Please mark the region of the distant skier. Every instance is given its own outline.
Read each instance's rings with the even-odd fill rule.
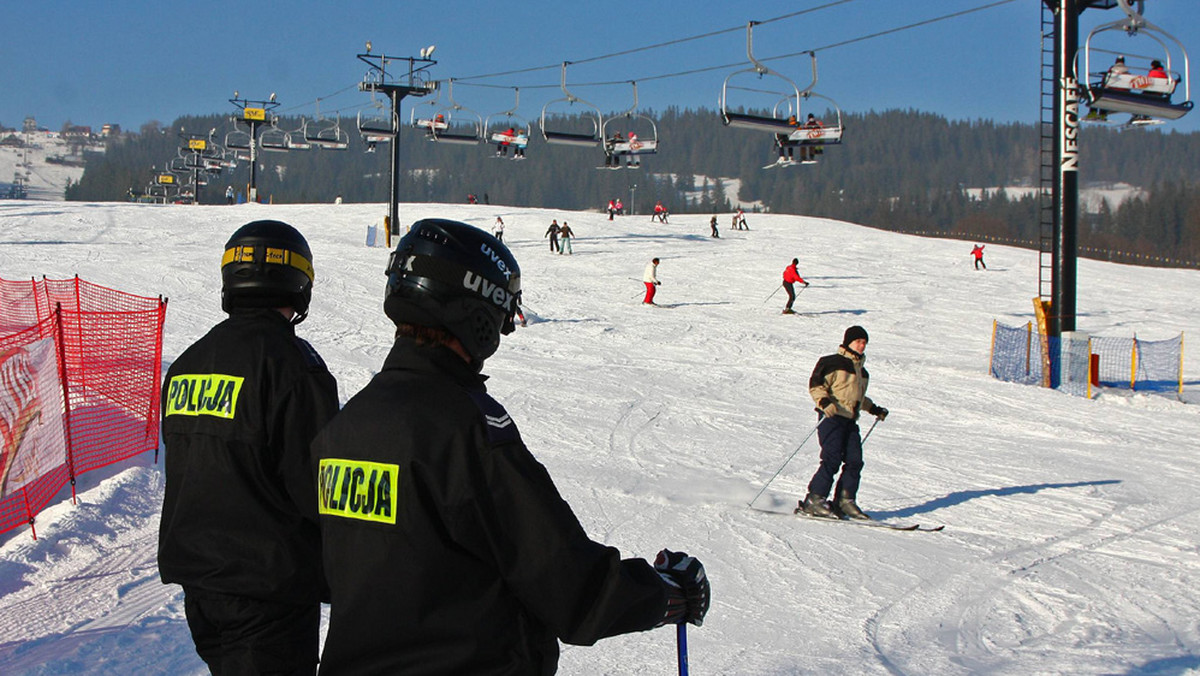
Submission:
[[[732,217],[731,225],[732,229],[739,230],[749,230],[744,212],[740,207]]]
[[[544,235],[544,237],[549,237],[550,250],[553,254],[559,252],[558,237],[561,229],[555,218]]]
[[[565,220],[560,230],[559,237],[560,235],[559,251],[560,255],[564,253],[568,255],[572,255],[572,246],[571,242],[574,234]]]
[[[984,245],[975,245],[971,253],[974,258],[974,268],[977,270],[982,267],[985,271],[987,269],[983,259],[983,253]]]
[[[710,221],[711,234],[710,236],[714,238],[719,238],[719,234],[717,224],[717,216],[713,215]]]
[[[228,205],[233,205],[235,202],[235,196],[233,187],[230,184],[225,192],[225,195]]]
[[[667,217],[667,210],[660,201],[657,201],[654,207],[654,212],[652,216],[652,221],[657,220],[665,225]]]
[[[503,241],[503,236],[505,224],[500,216],[497,216],[493,228],[493,234],[498,240]]]
[[[862,442],[857,421],[862,410],[883,421],[889,413],[866,396],[869,376],[863,365],[868,337],[866,330],[860,326],[852,326],[845,331],[842,343],[837,353],[819,358],[809,381],[809,393],[816,405],[819,417],[817,432],[821,448],[819,468],[809,482],[807,494],[797,508],[812,516],[864,520],[871,518],[859,508],[856,502],[863,462]],[[840,468],[834,501],[831,506],[826,501]]]
[[[793,258],[791,263],[783,272],[783,279],[782,284],[788,296],[787,304],[781,314],[794,314],[793,306],[796,296],[793,284],[798,283],[803,284],[806,289],[810,285],[798,273],[797,268],[798,262],[798,258]]]
[[[661,285],[656,273],[659,262],[659,258],[653,258],[651,262],[647,264],[644,270],[643,281],[647,290],[642,304],[653,305],[657,305],[654,301],[657,286]]]

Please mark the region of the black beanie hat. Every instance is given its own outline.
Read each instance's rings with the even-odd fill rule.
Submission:
[[[867,332],[863,327],[855,325],[846,330],[841,345],[848,348],[852,342],[858,339],[869,340]]]

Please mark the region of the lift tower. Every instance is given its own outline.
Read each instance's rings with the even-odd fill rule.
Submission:
[[[235,126],[239,123],[249,126],[249,155],[250,173],[248,189],[248,201],[257,202],[257,189],[256,184],[258,136],[259,127],[270,122],[266,112],[280,106],[273,92],[268,101],[252,100],[240,98],[238,92],[234,91],[234,98],[228,101],[241,110],[241,117],[234,118]]]
[[[1047,318],[1047,334],[1054,337],[1075,330],[1078,223],[1078,178],[1080,114],[1081,99],[1075,64],[1079,45],[1079,15],[1088,8],[1107,9],[1117,7],[1117,0],[1044,0],[1045,9],[1053,18],[1043,18],[1042,171],[1043,228],[1040,272],[1050,272],[1050,311]],[[1045,300],[1044,278],[1039,286],[1039,295]],[[1050,266],[1046,265],[1046,255],[1051,257]]]
[[[390,100],[391,106],[390,145],[390,192],[388,222],[389,244],[391,235],[399,235],[399,216],[398,211],[400,170],[399,165],[400,127],[399,123],[401,102],[405,96],[426,96],[435,88],[424,80],[423,72],[436,63],[430,57],[433,47],[422,50],[420,57],[396,57],[371,54],[371,43],[367,42],[367,52],[356,55],[358,59],[367,64],[369,69],[359,87],[360,91],[383,94]],[[408,62],[407,74],[398,78],[393,74],[387,72],[388,65],[394,62]],[[372,134],[379,134],[381,130],[373,130]]]

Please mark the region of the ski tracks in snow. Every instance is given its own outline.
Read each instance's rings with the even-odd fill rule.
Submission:
[[[1120,505],[1098,511],[1080,525],[1075,510],[1061,520],[1048,515],[1024,515],[1043,522],[1050,534],[1045,540],[994,547],[1007,534],[978,532],[966,536],[996,552],[973,561],[970,550],[959,550],[956,561],[931,566],[922,580],[866,620],[866,628],[880,664],[891,674],[1037,673],[1037,655],[1048,649],[1068,654],[1080,673],[1096,673],[1110,670],[1116,660],[1135,670],[1140,664],[1139,644],[1174,645],[1181,653],[1198,640],[1193,611],[1200,599],[1195,590],[1200,579],[1200,567],[1188,538],[1200,521],[1200,508],[1153,519],[1138,505]],[[1179,590],[1168,596],[1156,591],[1167,587]],[[1128,576],[1131,564],[1140,575]]]
[[[0,673],[13,674],[50,665],[86,664],[84,671],[93,671],[119,651],[121,668],[140,663],[145,673],[185,673],[203,665],[194,654],[182,615],[181,588],[160,583],[157,567],[158,500],[162,490],[162,474],[155,468],[140,468],[122,473],[100,484],[101,503],[123,505],[122,511],[105,513],[92,505],[63,503],[46,510],[66,510],[64,519],[45,512],[40,520],[53,525],[40,532],[38,540],[13,538],[0,551],[0,569],[12,591],[0,597]],[[179,634],[182,648],[177,656],[162,644],[164,632]],[[61,597],[71,597],[73,604],[61,604]],[[41,562],[34,566],[23,565],[25,561]]]

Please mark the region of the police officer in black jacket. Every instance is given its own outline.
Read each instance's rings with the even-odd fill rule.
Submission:
[[[311,252],[301,233],[279,221],[255,221],[240,228],[226,244],[222,264],[222,307],[230,316],[180,355],[170,367],[162,390],[166,485],[159,535],[159,568],[163,582],[183,585],[187,620],[198,652],[214,674],[314,674],[318,658],[320,607],[324,587],[309,446],[316,433],[338,410],[336,382],[313,347],[295,335],[294,326],[305,318],[311,296],[313,273]]]
[[[325,568],[331,590],[331,616],[321,664],[321,674],[551,674],[556,672],[560,641],[587,646],[602,638],[673,623],[701,624],[709,604],[709,585],[700,562],[684,553],[662,551],[655,566],[642,559],[624,559],[616,549],[591,541],[543,467],[525,447],[516,426],[503,407],[486,393],[481,366],[497,349],[501,335],[511,332],[520,297],[520,270],[509,250],[491,234],[456,221],[428,219],[415,223],[390,258],[384,310],[397,326],[395,344],[378,375],[354,397],[314,441]]]

